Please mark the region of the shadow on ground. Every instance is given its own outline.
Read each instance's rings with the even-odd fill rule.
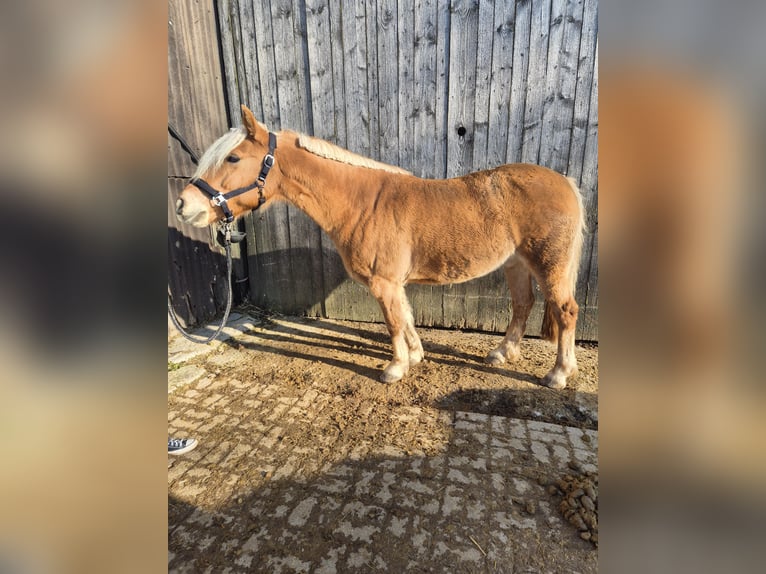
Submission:
[[[308,472],[285,434],[275,452],[254,441],[252,449],[232,459],[235,448],[213,447],[198,460],[178,461],[189,469],[177,479],[169,497],[170,572],[293,572],[596,572],[596,551],[558,514],[558,498],[547,493],[544,485],[571,472],[565,459],[554,457],[554,445],[573,452],[565,427],[534,430],[522,421],[460,412],[452,422],[442,416],[449,429],[444,443],[430,456],[420,453],[409,455],[390,446],[391,454],[370,454],[325,464],[318,472]],[[185,480],[192,485],[201,480],[204,489],[232,483],[229,496],[222,505],[190,503],[180,483]],[[530,448],[532,441],[544,445],[548,462],[538,459]],[[275,470],[294,466],[291,477],[275,479]],[[339,455],[353,445],[340,445],[334,451]]]

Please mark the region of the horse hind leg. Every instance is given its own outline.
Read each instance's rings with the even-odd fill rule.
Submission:
[[[575,354],[575,330],[579,309],[570,288],[562,294],[557,294],[555,288],[550,294],[546,296],[545,313],[542,332],[544,338],[557,341],[557,356],[555,365],[542,381],[544,385],[554,389],[562,389],[566,387],[567,378],[577,374],[577,364]]]
[[[520,343],[525,331],[528,318],[534,303],[534,293],[532,287],[532,276],[527,266],[519,257],[514,255],[504,264],[504,269],[511,295],[512,318],[505,335],[500,345],[489,353],[485,359],[486,364],[499,365],[509,361],[515,361],[520,355]]]

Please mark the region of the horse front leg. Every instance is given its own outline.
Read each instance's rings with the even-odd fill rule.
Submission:
[[[379,379],[385,383],[391,383],[400,380],[408,371],[410,364],[410,347],[408,343],[408,308],[402,285],[378,278],[372,278],[368,284],[373,295],[380,304],[391,339],[393,348],[393,359],[385,368]],[[414,326],[411,331],[414,333]]]

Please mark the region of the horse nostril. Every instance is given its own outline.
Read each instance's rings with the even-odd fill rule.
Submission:
[[[184,199],[179,198],[176,203],[176,213],[179,214],[182,212],[184,203],[183,200]]]

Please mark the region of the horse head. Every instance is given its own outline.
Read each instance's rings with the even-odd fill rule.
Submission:
[[[270,171],[274,163],[274,149],[276,145],[276,136],[255,119],[251,111],[245,105],[241,107],[243,127],[234,128],[211,145],[202,156],[196,171],[189,184],[182,190],[176,203],[176,215],[180,221],[198,227],[203,227],[219,221],[230,221],[238,216],[263,206],[273,197],[280,177],[279,170]]]

